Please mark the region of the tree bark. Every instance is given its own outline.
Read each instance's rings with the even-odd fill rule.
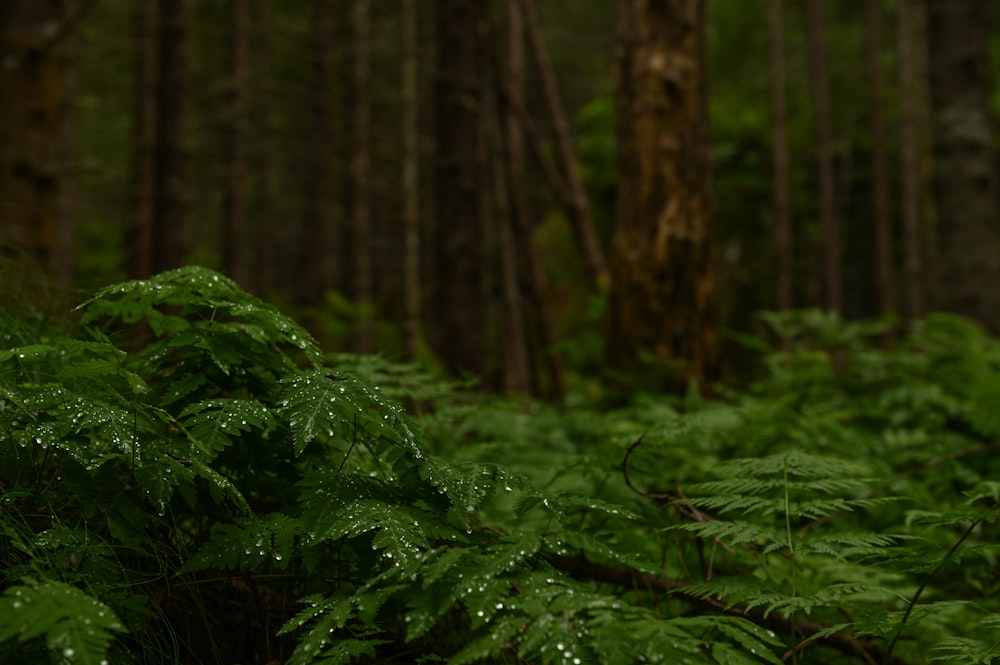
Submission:
[[[993,89],[988,44],[988,4],[977,0],[949,0],[928,3],[928,43],[930,51],[930,83],[934,130],[934,190],[936,199],[942,287],[940,304],[943,308],[974,319],[995,333],[1000,331],[1000,229],[997,224],[998,188],[995,164],[996,144],[990,98]]]
[[[351,152],[351,214],[354,233],[353,254],[355,258],[354,273],[355,288],[354,295],[361,308],[355,338],[355,351],[364,354],[371,353],[374,348],[372,311],[375,299],[373,279],[373,247],[371,182],[372,178],[371,129],[372,102],[371,95],[372,39],[371,0],[353,0],[351,18],[353,33],[352,82],[352,130],[350,134]]]
[[[786,75],[784,25],[782,6],[784,0],[769,0],[768,10],[768,32],[770,39],[770,67],[772,158],[774,221],[774,236],[777,274],[776,285],[776,306],[779,311],[792,309],[794,296],[793,289],[794,267],[793,263],[794,241],[791,218],[790,160],[786,95]]]
[[[505,168],[511,227],[506,233],[510,234],[512,261],[517,264],[524,331],[526,336],[528,365],[532,368],[530,390],[534,394],[560,395],[564,390],[564,368],[558,353],[551,319],[546,276],[532,241],[532,229],[525,192],[525,135],[531,125],[525,111],[524,91],[525,79],[525,25],[519,2],[508,3],[508,32],[506,65],[496,81],[503,112],[502,130]],[[554,184],[561,182],[541,145],[540,136],[532,132],[530,144],[541,169],[554,171],[548,177],[554,193],[559,187]],[[543,381],[542,365],[547,375],[547,382]]]
[[[524,394],[534,394],[536,387],[529,357],[525,301],[522,293],[520,276],[522,272],[516,237],[517,230],[526,213],[523,186],[524,171],[523,139],[512,107],[523,105],[524,67],[524,19],[517,2],[507,3],[507,31],[505,64],[494,76],[499,80],[505,76],[509,84],[493,86],[495,91],[508,90],[515,104],[503,104],[495,135],[499,138],[495,153],[497,179],[501,186],[497,196],[499,216],[499,233],[504,304],[503,367],[503,384],[505,389]]]
[[[821,0],[807,0],[807,15],[810,52],[810,63],[814,109],[817,162],[817,175],[819,194],[818,211],[822,229],[823,245],[823,278],[826,308],[832,312],[841,313],[843,308],[841,268],[841,245],[840,230],[836,212],[834,159],[830,109],[826,40],[823,27],[824,23]]]
[[[252,251],[254,258],[252,276],[254,290],[261,293],[277,288],[276,277],[279,270],[278,259],[281,254],[278,244],[282,239],[272,214],[278,194],[275,175],[275,147],[272,99],[274,86],[270,70],[272,62],[270,0],[251,0],[252,19],[250,84],[247,97],[248,111],[254,131],[252,141],[248,146],[253,166],[253,188],[250,196],[253,233]]]
[[[487,234],[484,223],[481,178],[485,142],[481,117],[483,58],[480,35],[489,6],[479,0],[441,0],[435,5],[436,39],[434,134],[435,143],[433,188],[435,219],[430,249],[432,256],[426,326],[431,347],[449,369],[483,376],[486,369],[486,307],[488,300],[484,270],[487,262],[483,241]]]
[[[144,0],[136,0],[134,11],[134,40],[135,66],[133,74],[133,115],[132,136],[133,150],[132,173],[132,216],[129,232],[129,273],[136,278],[147,278],[153,274],[153,230],[155,215],[156,164],[155,155],[157,136],[157,124],[156,84],[159,69],[158,34],[158,5]]]
[[[559,160],[568,189],[568,215],[584,256],[585,262],[592,278],[599,285],[607,285],[609,277],[607,261],[592,219],[589,200],[583,185],[576,159],[573,153],[571,134],[553,69],[541,31],[534,0],[515,0],[523,16],[526,37],[542,84],[545,102],[554,130]]]
[[[920,84],[922,69],[920,65],[926,59],[918,56],[921,49],[920,29],[923,11],[922,0],[899,0],[898,37],[900,104],[900,169],[903,229],[906,316],[912,321],[922,318],[926,312],[924,231],[922,203],[922,175],[920,146],[921,124],[920,103],[926,98]]]
[[[645,349],[661,359],[678,364],[677,377],[682,383],[712,380],[716,371],[717,335],[712,312],[713,272],[710,251],[710,215],[707,190],[710,174],[704,64],[705,30],[705,2],[701,0],[677,0],[665,3],[648,0],[619,0],[617,78],[618,136],[618,195],[617,222],[614,237],[607,345],[608,364],[616,370],[630,372],[640,369],[640,351]]]
[[[0,220],[0,249],[19,262],[26,260],[34,274],[41,273],[50,282],[56,281],[60,263],[70,259],[60,253],[60,230],[64,228],[62,194],[67,172],[64,164],[68,115],[71,111],[67,93],[70,75],[67,41],[72,25],[74,3],[64,0],[40,3],[35,0],[8,0],[0,5],[0,115]]]
[[[875,270],[877,285],[879,313],[884,316],[898,311],[892,239],[893,235],[890,207],[890,186],[888,172],[888,158],[883,74],[882,70],[883,36],[882,4],[880,0],[868,0],[867,9],[866,43],[867,51],[870,100],[872,153],[871,158],[872,208],[875,248]]]
[[[187,180],[188,141],[189,45],[190,8],[187,0],[160,0],[158,30],[158,75],[156,81],[157,126],[155,152],[154,218],[152,237],[152,272],[158,272],[183,265],[188,257],[188,218],[189,196]]]
[[[417,358],[422,334],[421,319],[422,304],[421,293],[421,251],[420,204],[419,65],[418,22],[417,0],[402,0],[401,30],[402,54],[402,99],[403,107],[402,148],[402,182],[404,241],[404,332],[406,353],[412,360]]]
[[[332,230],[330,191],[333,176],[332,153],[333,131],[332,82],[335,75],[333,8],[326,0],[314,0],[312,7],[312,90],[309,101],[312,126],[309,133],[308,156],[310,167],[305,181],[304,221],[298,241],[300,255],[302,256],[301,275],[295,284],[297,300],[302,305],[317,307],[322,304],[325,292],[329,285],[328,243]]]
[[[249,19],[248,0],[229,0],[229,80],[228,121],[226,129],[226,180],[223,216],[225,229],[223,245],[225,270],[230,277],[247,289],[250,236],[246,216],[246,181],[249,174],[246,163],[247,135],[247,100],[249,69],[248,57]]]

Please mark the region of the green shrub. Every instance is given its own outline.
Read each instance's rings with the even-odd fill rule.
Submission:
[[[767,355],[768,378],[724,401],[643,396],[614,411],[505,401],[460,393],[435,375],[373,357],[326,360],[304,328],[211,270],[187,268],[103,289],[80,307],[76,334],[45,331],[10,316],[0,323],[8,348],[0,352],[0,663],[386,663],[390,662],[617,663],[988,663],[1000,653],[994,525],[1000,484],[995,479],[1000,346],[965,320],[930,318],[895,352],[879,350],[877,326],[849,326],[806,312],[773,322],[795,342]],[[399,402],[419,407],[419,418],[405,413]]]

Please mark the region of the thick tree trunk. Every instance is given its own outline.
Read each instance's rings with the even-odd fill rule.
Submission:
[[[1000,332],[1000,227],[997,222],[998,186],[995,162],[996,144],[990,97],[993,92],[988,39],[987,3],[977,0],[950,0],[928,2],[928,34],[931,93],[934,128],[935,192],[940,253],[941,289],[940,305],[944,308],[977,320],[993,332]]]
[[[774,235],[777,277],[776,282],[776,306],[779,311],[789,309],[793,306],[794,246],[791,217],[790,157],[786,95],[786,75],[784,25],[782,6],[784,0],[769,0],[768,10],[768,32],[770,39],[770,67],[773,194],[774,216]]]
[[[68,1],[7,0],[0,4],[0,129],[0,248],[4,252],[12,250],[17,260],[26,259],[50,281],[57,279],[59,265],[70,257],[60,255],[60,231],[63,227],[62,189],[67,171],[64,164],[67,118],[70,108],[67,97],[70,69],[66,45],[75,3]]]
[[[619,177],[617,223],[614,235],[607,349],[608,365],[623,372],[639,369],[642,350],[678,364],[678,380],[707,381],[716,373],[717,334],[712,314],[713,273],[710,255],[710,217],[707,188],[710,175],[704,66],[705,8],[704,0],[674,0],[666,3],[647,0],[619,0],[617,79]]]

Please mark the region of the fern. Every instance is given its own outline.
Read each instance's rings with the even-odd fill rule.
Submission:
[[[301,326],[213,271],[186,268],[100,290],[77,310],[81,326],[69,333],[0,318],[11,334],[0,358],[0,660],[59,663],[70,648],[74,662],[282,662],[295,663],[431,662],[582,663],[662,662],[758,665],[777,662],[986,663],[998,656],[995,522],[999,497],[992,406],[999,382],[997,343],[974,326],[953,317],[931,317],[892,352],[877,347],[882,323],[845,324],[817,311],[768,317],[787,344],[766,353],[761,380],[720,400],[640,394],[625,402],[540,404],[467,393],[432,370],[373,357],[325,356]],[[25,623],[25,596],[40,615]]]
[[[125,632],[125,627],[109,607],[74,587],[57,581],[25,578],[20,584],[7,588],[0,598],[0,643],[15,637],[22,642],[43,639],[48,650],[58,655],[63,661],[88,665],[106,664],[105,654],[114,634]]]

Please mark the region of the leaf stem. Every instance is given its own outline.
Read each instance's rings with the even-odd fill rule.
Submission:
[[[908,605],[898,628],[887,650],[886,654],[885,663],[889,663],[891,659],[894,648],[919,598],[932,577],[940,570],[980,523],[983,519],[978,519],[973,521],[961,536],[953,545],[931,572],[926,575],[911,599]]]

